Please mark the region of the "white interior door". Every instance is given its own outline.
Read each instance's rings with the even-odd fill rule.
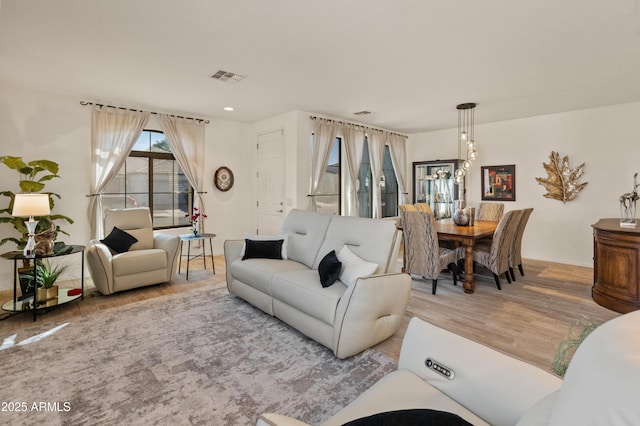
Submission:
[[[258,172],[257,176],[258,182],[258,230],[258,234],[267,235],[279,234],[284,221],[285,179],[284,135],[282,130],[272,132],[258,136]]]

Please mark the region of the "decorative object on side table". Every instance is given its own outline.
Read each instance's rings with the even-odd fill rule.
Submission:
[[[200,234],[201,228],[201,224],[200,219],[206,219],[207,215],[200,212],[198,208],[197,207],[193,207],[193,213],[191,216],[191,221],[192,231],[194,236],[198,236]]]
[[[67,268],[67,266],[60,263],[52,266],[50,260],[38,260],[38,264],[36,266],[37,295],[38,305],[51,306],[56,305],[58,301],[58,286],[54,284],[58,278]],[[23,273],[20,277],[28,282],[28,293],[32,292],[32,289],[34,285],[32,273]]]
[[[50,215],[49,196],[46,194],[16,194],[13,201],[12,217],[28,217],[29,219],[23,223],[26,226],[28,239],[24,247],[23,251],[24,257],[32,257],[35,253],[36,246],[35,235],[35,231],[39,221],[34,219],[34,216],[46,216]],[[53,250],[52,244],[45,249],[41,254],[51,254]]]
[[[638,199],[640,198],[638,194],[637,189],[640,184],[637,183],[637,178],[638,174],[637,171],[634,175],[633,189],[631,192],[623,194],[619,197],[620,205],[621,216],[620,225],[622,227],[635,227],[637,223],[636,220],[636,204]]]
[[[589,182],[577,183],[583,173],[584,163],[573,169],[569,167],[568,155],[561,158],[557,152],[552,151],[550,157],[551,160],[549,164],[543,163],[543,165],[548,174],[548,178],[544,178],[536,177],[536,181],[546,187],[547,193],[543,197],[559,200],[565,203],[576,198],[578,194]]]

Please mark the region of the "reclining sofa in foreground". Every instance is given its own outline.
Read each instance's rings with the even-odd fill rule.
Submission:
[[[338,358],[345,358],[356,354],[392,336],[400,326],[409,298],[411,283],[409,275],[396,272],[400,237],[394,221],[341,216],[293,209],[286,217],[281,235],[272,237],[272,241],[283,241],[282,259],[272,259],[273,246],[265,248],[265,254],[253,249],[261,242],[238,240],[226,240],[224,246],[228,291],[245,300],[265,312],[278,318],[312,339],[331,349]],[[323,288],[318,268],[325,270],[332,251],[343,260],[338,280]],[[247,250],[254,252],[249,257]]]
[[[635,311],[606,322],[590,334],[578,348],[570,363],[563,380],[543,370],[416,318],[411,320],[403,341],[397,370],[385,376],[355,400],[326,421],[322,426],[354,426],[387,424],[454,425],[465,424],[503,426],[623,426],[640,425],[640,311]],[[257,426],[308,426],[307,424],[283,415],[268,413],[257,419]],[[413,423],[405,423],[402,416],[412,416]]]

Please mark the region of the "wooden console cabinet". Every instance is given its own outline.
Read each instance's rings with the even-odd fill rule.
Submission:
[[[634,228],[619,227],[619,219],[600,219],[596,224],[592,225],[594,238],[594,283],[592,291],[593,300],[600,305],[620,313],[625,313],[640,309],[640,224]]]

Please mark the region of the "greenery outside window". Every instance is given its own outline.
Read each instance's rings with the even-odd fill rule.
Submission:
[[[141,133],[125,163],[103,193],[103,205],[105,209],[112,208],[150,207],[154,230],[186,226],[190,224],[189,218],[193,205],[193,190],[187,178],[172,153],[169,145],[162,132],[146,130]]]

